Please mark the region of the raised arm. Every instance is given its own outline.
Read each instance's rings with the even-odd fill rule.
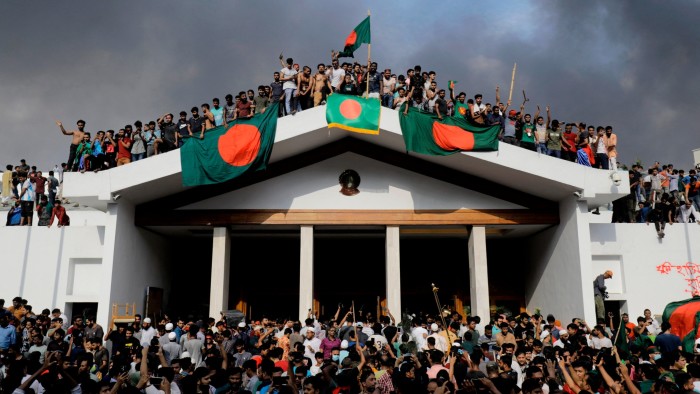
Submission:
[[[560,358],[558,362],[559,362],[560,369],[566,383],[574,393],[578,394],[581,390],[581,389],[574,381],[567,370],[567,368],[566,364],[563,359]]]
[[[551,120],[550,106],[548,104],[546,107],[546,112],[547,116],[546,121],[546,128],[548,129],[550,128]]]
[[[24,393],[32,384],[37,378],[39,376],[45,372],[49,367],[56,364],[56,361],[53,360],[53,352],[47,352],[44,362],[41,368],[40,368],[24,382],[17,388],[17,391]]]
[[[343,327],[348,317],[351,313],[349,310],[344,316],[341,322],[339,323],[339,327]]]
[[[62,133],[62,134],[67,135],[72,135],[74,134],[73,131],[67,132],[69,131],[66,131],[61,121],[56,121],[55,122],[60,129]]]
[[[500,102],[500,88],[498,84],[496,87],[496,94],[495,96],[496,104],[497,106]]]
[[[140,378],[136,387],[137,389],[142,390],[149,384],[150,375],[149,377],[148,373],[148,368],[147,364],[148,356],[148,346],[144,346],[142,349],[142,353],[140,367]]]
[[[631,378],[629,374],[629,371],[626,365],[621,363],[619,366],[620,374],[623,378],[627,387],[628,392],[631,394],[641,394],[641,392],[634,383]]]
[[[338,307],[338,308],[332,320],[334,321],[338,321],[337,320],[341,311],[341,308],[339,304]]]
[[[394,317],[391,313],[389,309],[387,308],[386,310],[389,317],[392,325],[396,325],[396,322]],[[397,328],[397,332],[398,334],[398,330]]]

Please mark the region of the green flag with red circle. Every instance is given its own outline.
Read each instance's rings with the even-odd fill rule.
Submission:
[[[498,135],[500,131],[500,125],[488,126],[479,126],[462,117],[443,116],[441,120],[434,114],[420,111],[415,108],[409,108],[405,113],[406,105],[405,103],[399,111],[400,124],[407,150],[428,155],[448,155],[463,151],[498,151]]]
[[[677,336],[681,339],[683,350],[692,353],[695,351],[695,341],[700,337],[698,327],[700,324],[700,296],[696,295],[692,298],[667,304],[663,312],[662,321],[670,323],[671,326],[670,333]]]
[[[379,128],[381,109],[380,101],[376,98],[365,98],[337,93],[328,96],[326,108],[326,117],[329,128],[333,127],[355,132],[369,134],[379,134]]]
[[[249,119],[241,119],[206,131],[203,140],[195,137],[188,139],[180,149],[182,172],[182,181],[184,186],[194,186],[221,183],[235,178],[245,173],[265,169],[272,151],[275,138],[279,103],[274,103],[267,107],[264,113],[258,114]]]
[[[360,47],[362,43],[371,44],[370,16],[367,16],[348,36],[345,41],[344,50],[338,53],[338,57],[354,57],[354,51]]]

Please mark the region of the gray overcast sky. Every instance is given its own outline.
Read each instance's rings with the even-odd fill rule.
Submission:
[[[484,93],[486,101],[494,101],[494,88],[498,83],[507,94],[513,62],[518,62],[514,99],[520,99],[524,88],[531,100],[527,112],[534,112],[534,105],[551,105],[554,119],[612,126],[618,135],[620,160],[626,164],[640,158],[647,166],[656,160],[688,169],[692,164],[691,149],[700,148],[700,132],[686,120],[699,109],[696,98],[700,83],[697,77],[700,1],[680,1],[471,1],[381,1],[325,2],[137,0],[105,1],[3,0],[0,26],[0,163],[17,164],[22,157],[44,169],[66,160],[70,138],[61,135],[53,120],[60,119],[71,129],[79,118],[87,120],[87,131],[116,129],[136,120],[153,120],[164,112],[178,112],[218,97],[271,82],[281,50],[303,66],[329,62],[329,50],[340,49],[348,33],[372,10],[372,56],[381,69],[389,67],[398,74],[415,65],[437,72],[439,86],[445,89],[448,79],[460,80],[457,88],[469,94]],[[357,52],[359,61],[366,61],[365,45]]]

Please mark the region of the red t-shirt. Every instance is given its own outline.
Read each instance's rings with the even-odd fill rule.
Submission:
[[[245,103],[240,102],[236,104],[236,107],[238,111],[238,116],[241,117],[246,117],[250,115],[251,111],[251,105],[250,101],[246,101]]]
[[[576,146],[576,141],[577,137],[576,133],[572,132],[568,133],[564,131],[561,135],[564,140],[569,144],[570,148],[565,147],[562,143],[562,150],[568,151],[571,152],[575,152],[577,151]]]
[[[45,189],[44,191],[46,180],[47,182],[46,178],[36,176],[34,180],[35,184],[35,192],[39,194],[44,194]]]
[[[285,372],[288,372],[289,362],[285,360],[279,360],[274,363],[275,367],[279,367],[280,368]]]
[[[118,141],[119,147],[117,154],[117,159],[122,158],[132,159],[131,158],[130,148],[125,147],[125,144],[131,144],[131,139],[127,137],[124,137]]]

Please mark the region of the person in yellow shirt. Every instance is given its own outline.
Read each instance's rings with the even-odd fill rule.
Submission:
[[[2,203],[5,204],[13,196],[12,189],[12,165],[7,165],[5,171],[2,176],[2,193],[0,197],[2,197]]]
[[[605,135],[607,138],[607,148],[608,154],[607,152],[609,163],[609,168],[614,171],[618,170],[617,169],[617,152],[616,148],[617,144],[617,136],[611,131],[613,131],[611,126],[607,126],[605,130]]]

